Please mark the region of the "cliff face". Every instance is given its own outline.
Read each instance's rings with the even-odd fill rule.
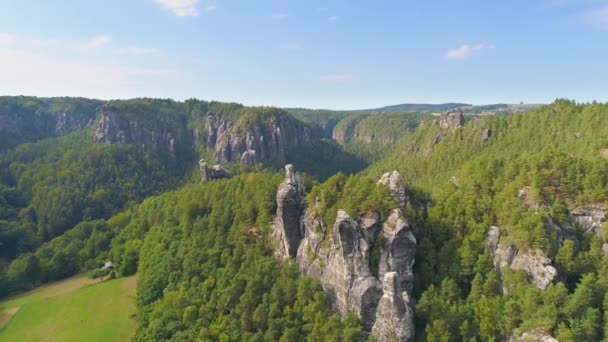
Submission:
[[[286,147],[312,142],[313,136],[312,129],[287,114],[280,114],[272,115],[261,122],[252,124],[244,124],[240,122],[231,122],[219,114],[208,113],[206,124],[206,146],[215,150],[215,161],[220,163],[233,162],[239,162],[246,165],[251,165],[259,161],[265,161],[274,159],[283,160],[285,156]]]
[[[407,223],[402,217],[401,208],[395,208],[383,223],[379,214],[372,211],[354,219],[342,210],[338,211],[336,221],[331,225],[327,225],[322,218],[315,214],[315,208],[306,207],[304,200],[304,187],[300,178],[294,174],[292,166],[287,165],[285,181],[278,188],[277,199],[278,210],[273,229],[275,253],[278,257],[295,259],[303,273],[319,279],[334,307],[342,314],[353,312],[359,316],[365,329],[370,332],[380,341],[412,341],[414,336],[413,313],[410,300],[413,283],[413,270],[416,241]],[[405,189],[394,189],[393,194],[405,194]],[[377,250],[379,258],[372,259],[372,250]],[[391,173],[382,178],[396,178],[398,174]],[[371,270],[373,265],[379,271],[375,276]],[[377,186],[384,186],[383,182]]]
[[[90,127],[94,122],[96,109],[101,103],[100,101],[74,98],[65,98],[47,99],[27,97],[0,97],[0,150],[12,147],[22,143],[29,142],[45,138],[64,135]]]
[[[134,144],[146,148],[150,148],[167,151],[173,156],[175,155],[178,139],[182,141],[186,139],[180,132],[173,132],[164,128],[158,130],[154,130],[144,127],[140,122],[121,115],[117,109],[111,105],[105,105],[100,109],[98,122],[94,134],[94,140],[96,143],[111,144],[121,143],[122,144]]]
[[[514,270],[523,270],[529,275],[532,281],[538,288],[543,289],[547,288],[558,276],[557,270],[552,264],[551,259],[545,256],[541,250],[532,249],[528,250],[520,250],[513,244],[500,241],[501,236],[499,227],[493,226],[489,230],[486,237],[486,241],[490,255],[493,257],[494,264],[499,274],[503,267],[508,267]]]

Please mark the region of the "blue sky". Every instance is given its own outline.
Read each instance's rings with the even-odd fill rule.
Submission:
[[[268,105],[342,109],[365,108],[408,102],[421,103],[464,102],[476,104],[523,101],[529,103],[549,102],[556,98],[567,98],[579,101],[608,101],[608,0],[483,0],[403,1],[340,0],[336,1],[240,0],[2,0],[0,4],[0,95],[79,96],[102,98],[156,97],[182,99],[193,97],[210,100],[232,101],[253,105]]]

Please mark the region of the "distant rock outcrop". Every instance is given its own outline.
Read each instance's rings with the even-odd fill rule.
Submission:
[[[600,234],[603,226],[607,218],[608,208],[603,205],[597,204],[577,208],[573,209],[570,213],[570,218],[585,232],[592,232],[596,234]]]
[[[400,204],[400,208],[403,209],[407,200],[407,196],[403,178],[398,171],[394,170],[394,171],[383,174],[377,184],[387,186],[390,190],[392,196],[398,199]]]
[[[290,258],[295,260],[303,273],[319,279],[334,307],[342,314],[353,312],[359,316],[366,331],[370,332],[380,341],[413,341],[414,332],[412,304],[410,300],[413,283],[413,270],[416,241],[409,226],[402,216],[401,209],[395,208],[383,223],[378,213],[371,211],[355,219],[340,209],[332,226],[327,225],[314,206],[307,208],[304,198],[305,189],[301,178],[295,174],[290,164],[286,168],[286,176],[277,193],[278,210],[273,229],[273,238],[276,256],[282,259]],[[379,186],[388,186],[392,194],[401,201],[405,201],[405,188],[401,177],[397,171],[388,174],[379,182]],[[372,260],[371,249],[377,249],[379,258],[373,260],[378,265],[371,265]],[[377,275],[372,274],[372,266],[379,271]]]
[[[220,165],[214,165],[210,168],[205,160],[201,159],[199,162],[199,167],[201,174],[201,182],[206,182],[219,179],[230,178],[231,175],[229,171],[224,168]]]
[[[492,135],[492,130],[488,128],[484,128],[482,131],[482,139],[483,141],[487,141]]]
[[[519,250],[514,244],[501,242],[500,229],[493,225],[489,230],[486,236],[486,243],[490,254],[493,258],[494,264],[499,272],[504,267],[508,267],[514,270],[523,270],[529,275],[533,283],[539,288],[544,289],[556,279],[558,274],[556,269],[552,264],[551,259],[545,256],[541,250],[534,249],[524,250]]]
[[[94,135],[94,140],[96,143],[111,144],[132,144],[146,148],[151,148],[168,152],[170,155],[175,156],[177,140],[186,138],[184,137],[178,137],[179,133],[169,131],[164,128],[158,130],[154,130],[143,126],[139,121],[130,119],[123,115],[112,105],[106,104],[100,110],[97,126]]]
[[[506,342],[557,342],[559,341],[548,333],[548,332],[541,328],[537,328],[520,334],[515,334],[508,338]]]
[[[215,150],[215,161],[220,163],[237,162],[247,165],[251,165],[256,162],[276,159],[285,160],[285,152],[288,147],[308,143],[313,140],[313,131],[309,126],[284,113],[271,115],[259,122],[247,124],[240,122],[232,122],[220,114],[209,112],[207,116],[206,127],[207,147]]]
[[[440,127],[444,129],[449,129],[453,128],[460,127],[464,124],[464,114],[461,108],[456,110],[448,112],[443,114],[439,122]]]

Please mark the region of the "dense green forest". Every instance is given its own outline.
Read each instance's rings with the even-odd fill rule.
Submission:
[[[70,133],[26,136],[27,140],[6,144],[0,159],[0,297],[100,266],[104,261],[114,260],[116,276],[138,274],[137,318],[138,328],[134,340],[210,340],[227,341],[362,340],[368,338],[355,314],[342,318],[334,312],[318,281],[301,275],[293,262],[280,263],[273,258],[270,237],[272,219],[276,212],[276,190],[283,177],[278,171],[281,162],[290,162],[306,174],[307,200],[330,225],[341,208],[354,217],[373,209],[383,216],[397,204],[386,189],[375,184],[386,171],[398,170],[405,180],[409,201],[403,213],[417,240],[414,279],[416,339],[434,341],[500,341],[525,332],[538,331],[565,341],[596,341],[608,337],[608,258],[605,254],[607,233],[583,229],[570,217],[575,209],[588,206],[604,207],[608,198],[608,105],[560,100],[525,114],[474,117],[462,127],[442,128],[434,118],[423,115],[342,113],[325,118],[321,112],[303,120],[320,129],[358,130],[357,136],[389,137],[389,141],[377,146],[364,141],[343,141],[341,145],[326,138],[286,150],[286,159],[251,166],[227,165],[234,173],[230,179],[199,184],[195,158],[211,154],[205,148],[183,144],[187,158],[177,159],[165,151],[141,148],[132,144],[94,144],[90,127]],[[142,99],[110,102],[122,116],[136,120],[147,129],[186,132],[203,127],[208,111],[224,113],[245,127],[262,123],[267,116],[285,111],[194,100],[184,101]],[[541,290],[526,271],[497,266],[487,241],[490,227],[499,227],[501,245],[510,244],[522,253],[547,256],[558,276]],[[306,117],[306,109],[294,114]]]

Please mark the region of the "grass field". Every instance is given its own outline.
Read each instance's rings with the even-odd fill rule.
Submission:
[[[136,278],[132,277],[118,279],[99,283],[82,276],[77,276],[64,281],[47,285],[37,289],[9,299],[0,303],[0,342],[9,341],[46,341],[50,342],[91,341],[128,341],[132,335],[135,328],[135,321],[132,317],[135,311],[134,302]]]

